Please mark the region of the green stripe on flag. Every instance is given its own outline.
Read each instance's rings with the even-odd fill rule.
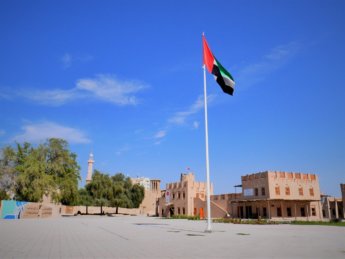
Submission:
[[[233,78],[229,72],[223,67],[217,59],[215,59],[216,63],[219,68],[220,72],[224,79],[224,77],[228,77],[232,82],[232,85],[236,84],[235,83],[234,79]]]

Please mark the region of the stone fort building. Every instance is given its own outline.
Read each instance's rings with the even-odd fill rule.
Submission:
[[[320,191],[318,177],[314,174],[294,173],[286,172],[266,171],[241,177],[242,184],[238,186],[242,188],[242,192],[216,195],[213,195],[213,187],[211,187],[211,218],[231,217],[236,218],[262,218],[282,220],[286,219],[299,220],[322,220],[322,209],[320,201]],[[174,215],[183,215],[198,216],[203,219],[207,215],[206,196],[206,183],[196,182],[193,173],[181,174],[180,182],[170,183],[166,184],[166,189],[159,200],[158,207],[159,216],[168,217]]]

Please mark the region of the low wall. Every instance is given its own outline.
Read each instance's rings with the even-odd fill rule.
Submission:
[[[8,200],[1,200],[1,219],[11,219],[34,218],[44,218],[55,217],[59,215],[59,206],[54,204],[50,204],[36,203],[22,201]]]
[[[79,213],[82,214],[99,214],[101,213],[101,209],[99,206],[87,206],[89,207],[83,206],[73,206],[75,207],[69,206],[62,206],[65,207],[69,207],[73,208],[73,213],[69,213],[69,215],[74,214],[74,215]],[[128,209],[126,208],[119,208],[118,211],[119,214],[138,215],[140,214],[140,212],[139,208]],[[109,213],[110,214],[115,214],[116,212],[116,208],[114,207],[109,207],[103,206],[102,209],[105,214]]]
[[[48,203],[38,203],[21,201],[9,200],[2,200],[0,204],[0,219],[15,219],[38,218],[47,218],[65,216],[71,216],[79,214],[101,214],[101,208],[97,206],[70,206],[60,205]],[[119,208],[118,211],[119,214],[134,215],[140,215],[140,209],[138,208],[131,209],[123,208]],[[115,214],[117,208],[111,207],[102,207],[103,213]]]

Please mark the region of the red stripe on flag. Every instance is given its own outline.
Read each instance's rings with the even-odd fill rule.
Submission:
[[[204,35],[202,36],[203,42],[203,64],[205,64],[207,69],[211,74],[212,72],[214,61],[214,57],[209,47],[208,46],[205,36]]]

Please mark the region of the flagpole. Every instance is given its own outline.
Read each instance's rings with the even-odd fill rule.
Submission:
[[[206,168],[207,184],[206,188],[207,192],[207,199],[206,197],[207,205],[207,228],[205,232],[211,232],[211,215],[210,196],[210,182],[209,163],[209,157],[208,138],[208,123],[207,104],[207,98],[206,79],[206,68],[204,63],[203,67],[204,73],[204,100],[205,120],[205,133],[206,153]]]

